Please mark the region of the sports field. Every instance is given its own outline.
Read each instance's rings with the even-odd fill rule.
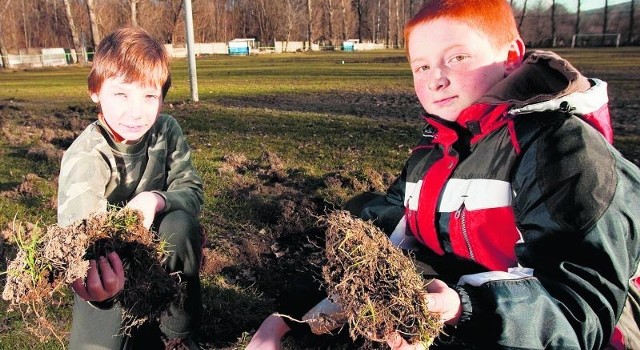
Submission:
[[[315,273],[322,262],[323,234],[317,229],[314,215],[341,204],[352,195],[367,190],[384,190],[398,174],[421,130],[420,107],[414,95],[411,75],[402,51],[306,53],[241,57],[218,56],[197,58],[199,102],[191,102],[186,60],[172,61],[173,83],[163,110],[179,120],[191,144],[195,164],[205,182],[205,205],[201,220],[208,237],[202,273],[205,315],[199,338],[208,349],[241,349],[266,315],[274,311],[274,300],[285,284],[300,273]],[[96,119],[96,109],[86,93],[86,66],[44,69],[0,71],[0,237],[0,270],[4,271],[7,260],[15,256],[15,238],[10,227],[18,223],[49,225],[55,222],[57,176],[62,153],[85,126]],[[605,49],[565,49],[557,51],[588,76],[607,80],[617,146],[632,162],[640,163],[640,48]],[[49,310],[53,328],[60,340],[44,329],[42,342],[30,332],[19,311],[8,311],[5,301],[0,301],[0,349],[59,349],[65,343],[71,316],[70,296],[59,296]],[[339,337],[287,338],[285,348],[358,348]],[[0,275],[0,286],[4,286],[4,275]]]

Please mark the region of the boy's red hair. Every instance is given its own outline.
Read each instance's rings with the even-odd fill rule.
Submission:
[[[464,23],[484,34],[496,49],[504,47],[520,37],[518,31],[511,7],[506,0],[428,0],[423,6],[409,21],[405,26],[404,31],[405,47],[408,51],[409,43],[409,35],[416,26],[440,18],[445,18],[460,21]]]
[[[161,86],[164,99],[171,84],[169,61],[169,56],[163,45],[151,37],[148,32],[138,27],[125,27],[111,33],[102,39],[96,50],[91,70],[88,77],[88,88],[90,93],[98,94],[105,79],[122,76],[127,83],[136,82],[146,86]]]

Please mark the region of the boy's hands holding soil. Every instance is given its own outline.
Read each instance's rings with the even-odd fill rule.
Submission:
[[[165,202],[164,198],[160,195],[156,193],[147,191],[140,193],[130,200],[126,206],[127,207],[132,209],[139,210],[143,215],[143,226],[149,230],[155,218],[155,214],[163,210],[165,206]]]
[[[112,252],[105,257],[101,256],[98,260],[90,260],[90,267],[88,271],[86,279],[77,279],[72,285],[73,290],[85,301],[92,301],[99,302],[107,300],[114,297],[122,291],[125,283],[124,270],[122,262],[120,258],[116,252]],[[146,229],[150,228],[157,213],[165,208],[165,202],[163,197],[156,193],[147,191],[139,194],[132,199],[127,205],[128,208],[140,211],[143,216],[143,225]]]
[[[461,299],[457,292],[451,288],[444,282],[434,278],[427,286],[427,301],[429,311],[440,313],[442,320],[445,324],[454,326],[458,324],[462,310]],[[387,338],[387,342],[391,349],[396,350],[411,350],[426,349],[422,344],[410,344],[401,336],[396,332]]]
[[[102,256],[97,260],[90,260],[90,267],[85,280],[80,278],[72,283],[72,287],[79,297],[86,301],[91,301],[100,302],[112,298],[122,291],[125,283],[124,270],[122,262],[117,253],[111,252],[106,257]]]

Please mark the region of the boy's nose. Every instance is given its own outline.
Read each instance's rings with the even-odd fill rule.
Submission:
[[[129,114],[131,118],[140,118],[143,114],[143,109],[144,111],[143,104],[144,106],[143,101],[137,101],[137,99],[130,99],[128,109]]]
[[[435,91],[447,86],[448,85],[448,81],[444,75],[442,70],[438,68],[434,68],[432,71],[432,74],[429,80],[429,81],[428,85],[430,90]]]

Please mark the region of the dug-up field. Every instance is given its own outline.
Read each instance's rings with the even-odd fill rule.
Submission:
[[[338,207],[354,194],[371,190],[383,191],[399,173],[403,163],[421,132],[420,108],[413,94],[411,75],[402,50],[361,53],[307,53],[237,57],[205,57],[197,59],[199,102],[191,102],[186,61],[173,61],[173,83],[163,111],[177,117],[192,147],[195,166],[204,180],[206,200],[201,220],[207,236],[204,264],[202,268],[204,319],[198,337],[207,349],[242,349],[263,319],[274,310],[275,300],[286,285],[302,274],[321,276],[325,233],[317,226],[317,215]],[[16,224],[45,226],[55,223],[57,178],[62,153],[86,125],[96,119],[96,109],[86,93],[86,66],[49,69],[0,71],[0,272],[16,254],[16,238],[12,229]],[[635,164],[640,165],[640,48],[558,50],[586,75],[608,81],[616,147]],[[43,338],[35,337],[19,311],[9,311],[7,303],[0,300],[0,349],[60,349],[67,339],[71,314],[71,289],[53,301],[46,311],[58,338],[45,332]],[[284,349],[353,349],[361,347],[348,341],[348,333],[335,336],[286,338]],[[6,276],[0,274],[0,288],[5,286]]]

